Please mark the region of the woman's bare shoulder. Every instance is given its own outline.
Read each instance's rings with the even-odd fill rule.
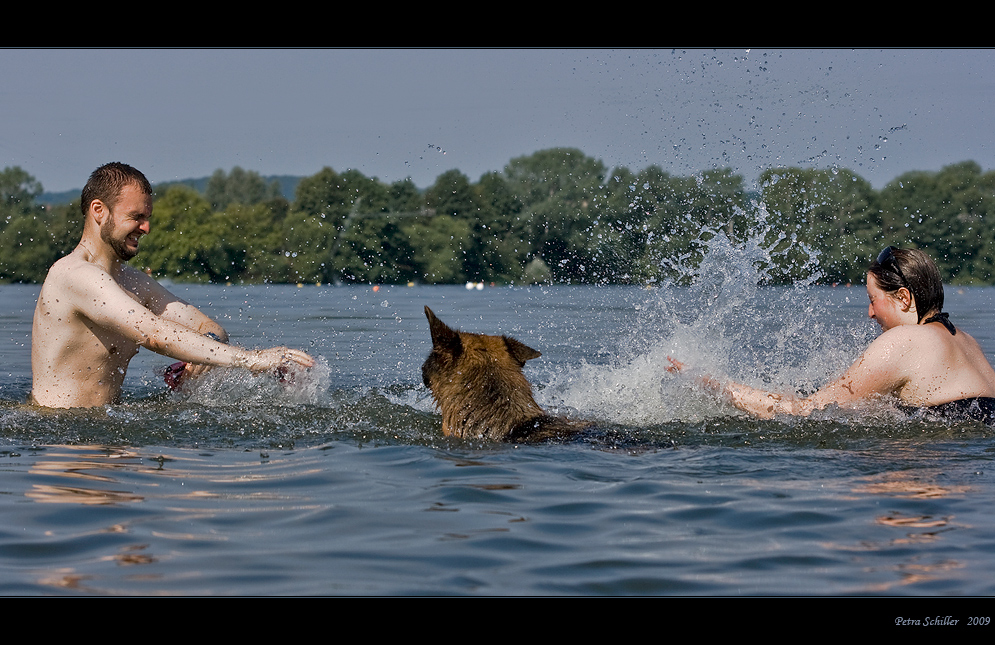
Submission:
[[[865,357],[879,353],[893,354],[897,351],[909,350],[917,347],[929,337],[922,333],[923,327],[916,325],[900,325],[882,332],[870,345],[864,354]]]

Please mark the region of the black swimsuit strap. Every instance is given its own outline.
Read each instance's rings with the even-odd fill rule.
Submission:
[[[941,322],[952,335],[956,335],[956,328],[949,320],[949,313],[941,313],[930,317],[924,321],[924,324],[935,322]]]

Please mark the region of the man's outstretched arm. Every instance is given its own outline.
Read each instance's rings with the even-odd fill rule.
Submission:
[[[190,363],[228,367],[243,367],[255,372],[265,371],[293,363],[306,367],[313,366],[314,360],[304,352],[283,347],[278,347],[265,350],[248,350],[223,343],[203,335],[202,328],[215,333],[224,341],[228,337],[223,328],[194,307],[174,297],[160,286],[161,293],[145,284],[143,288],[152,290],[137,295],[163,312],[161,316],[134,299],[105,271],[91,265],[83,269],[84,274],[75,276],[71,286],[77,308],[85,316],[99,326],[112,329],[154,352]]]

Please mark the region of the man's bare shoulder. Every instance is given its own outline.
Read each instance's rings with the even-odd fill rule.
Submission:
[[[78,253],[74,251],[56,261],[50,268],[46,279],[46,283],[53,279],[61,279],[65,277],[67,273],[71,273],[73,270],[78,269],[81,264],[87,264]]]
[[[56,261],[50,268],[42,287],[43,295],[49,297],[61,295],[67,298],[79,293],[81,287],[91,284],[95,280],[107,279],[110,277],[106,271],[82,258],[78,253],[74,252]]]
[[[151,310],[157,315],[162,315],[170,304],[176,303],[184,305],[189,304],[173,294],[151,276],[130,265],[123,265],[118,276],[118,281],[121,286],[138,298],[142,305]]]
[[[38,310],[52,312],[60,311],[82,316],[102,326],[114,327],[121,317],[121,312],[130,310],[132,304],[140,300],[133,290],[119,281],[121,273],[116,276],[78,254],[74,253],[59,260],[51,268],[42,287],[38,303]]]
[[[46,291],[66,292],[67,297],[73,294],[88,293],[94,287],[104,288],[113,287],[129,292],[143,302],[152,298],[161,297],[165,290],[153,279],[141,271],[127,264],[122,264],[113,275],[100,266],[88,261],[79,254],[72,253],[55,262],[50,269],[43,286]]]

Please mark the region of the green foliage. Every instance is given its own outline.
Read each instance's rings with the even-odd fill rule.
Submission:
[[[475,193],[468,178],[457,170],[450,170],[439,176],[434,184],[425,192],[425,206],[435,213],[435,217],[406,223],[405,230],[416,243],[412,250],[414,263],[420,279],[430,283],[443,283],[464,282],[469,279],[478,281],[484,278],[484,260],[480,256],[482,244],[480,233],[486,234],[486,223],[481,220]]]
[[[975,162],[965,162],[945,167],[939,173],[913,172],[904,174],[891,182],[881,191],[882,233],[888,245],[904,239],[906,245],[924,249],[934,258],[944,278],[954,284],[991,284],[995,278],[993,271],[993,253],[995,246],[995,172],[983,173]]]
[[[276,180],[267,185],[260,175],[254,171],[246,171],[236,165],[228,175],[221,169],[216,170],[209,179],[205,191],[205,196],[210,204],[213,211],[221,211],[231,204],[253,205],[264,201],[282,197],[279,184]]]
[[[57,235],[53,234],[49,213],[39,212],[15,216],[0,233],[0,281],[11,282],[37,283],[43,281],[47,273],[49,266],[72,248],[66,249],[61,245]]]
[[[232,275],[226,281],[240,281],[255,283],[268,281],[285,283],[297,280],[289,258],[283,250],[284,245],[283,226],[288,214],[289,206],[285,199],[280,197],[252,205],[232,204],[214,219],[225,244],[233,250]]]
[[[282,250],[291,272],[289,281],[320,283],[331,281],[335,274],[331,262],[332,258],[331,251],[336,247],[342,225],[329,220],[323,213],[317,215],[296,211],[289,214],[283,223]]]
[[[868,261],[886,244],[923,247],[935,258],[945,280],[958,284],[995,284],[995,175],[968,161],[932,173],[910,171],[876,192],[867,181],[846,169],[777,168],[763,172],[759,194],[747,194],[743,177],[727,169],[714,169],[684,177],[670,175],[654,165],[635,173],[624,167],[607,170],[602,162],[571,148],[555,148],[512,159],[501,172],[487,172],[475,183],[457,169],[445,171],[423,193],[408,179],[386,184],[352,169],[339,173],[328,167],[298,182],[292,205],[254,172],[235,167],[229,174],[219,170],[208,180],[204,195],[186,185],[167,186],[155,201],[151,233],[143,239],[135,264],[173,280],[225,282],[276,282],[459,283],[468,280],[501,283],[555,283],[636,284],[692,277],[707,240],[720,232],[736,242],[759,241],[775,255],[770,280],[780,283],[810,277],[815,256],[824,282],[862,281]],[[34,203],[42,186],[19,167],[0,172],[0,281],[39,282],[52,262],[75,246],[82,231],[75,204],[46,209]]]
[[[391,212],[400,213],[419,210],[423,206],[422,197],[417,188],[410,178],[405,178],[407,179],[395,182],[388,187],[387,192],[387,209]]]
[[[748,212],[742,177],[726,169],[711,170],[691,177],[674,177],[652,165],[634,177],[629,186],[629,227],[641,234],[630,236],[634,259],[633,272],[645,281],[653,282],[661,280],[687,280],[691,273],[688,269],[700,260],[701,240],[721,230],[733,240],[741,240],[755,228],[755,214]]]
[[[18,167],[10,167],[0,172],[0,282],[18,282],[33,283],[43,281],[50,265],[73,249],[78,242],[82,232],[82,225],[77,203],[49,208],[45,208],[33,202],[43,192],[42,185],[29,174]]]
[[[34,201],[43,191],[42,185],[32,176],[18,166],[5,168],[0,174],[0,227],[5,226],[13,217],[30,213],[36,209]]]
[[[212,214],[209,203],[193,189],[177,185],[169,188],[153,203],[153,216],[150,221],[150,233],[140,241],[140,253],[133,262],[149,270],[155,275],[175,279],[197,280],[204,281],[207,275],[199,268],[201,250],[205,246],[201,232],[204,228],[203,222],[211,218]]]
[[[296,189],[296,197],[292,207],[293,211],[305,213],[314,216],[324,215],[326,219],[337,223],[345,219],[352,209],[355,195],[355,191],[351,191],[346,185],[345,179],[328,166],[315,175],[301,180]]]
[[[510,283],[521,280],[531,249],[521,215],[522,205],[512,192],[508,184],[500,173],[492,172],[483,175],[474,189],[473,200],[477,207],[476,216],[472,221],[472,242],[467,265],[468,277],[474,281],[483,282]]]
[[[593,205],[596,198],[602,196],[606,170],[601,161],[585,156],[580,150],[569,148],[556,148],[513,159],[506,165],[504,172],[512,193],[522,205],[521,216],[524,226],[524,232],[531,244],[532,255],[541,257],[552,272],[555,280],[565,282],[586,281],[591,264],[590,249],[576,243],[588,234],[597,217]]]
[[[412,259],[419,280],[433,284],[466,282],[467,276],[464,266],[465,254],[472,244],[470,223],[466,220],[447,215],[439,215],[429,218],[408,219],[403,226],[404,234],[413,242]]]
[[[252,205],[232,203],[222,212],[213,211],[206,199],[193,189],[182,185],[172,185],[155,201],[150,233],[141,240],[141,252],[132,262],[137,266],[151,271],[153,275],[179,281],[226,283],[231,282],[295,281],[297,277],[288,258],[283,256],[284,240],[281,228],[289,210],[286,200],[280,197]]]
[[[334,257],[334,267],[341,281],[377,283],[404,283],[420,280],[421,274],[414,262],[414,247],[410,235],[403,225],[405,218],[396,216],[360,218],[343,236],[343,241]]]
[[[785,276],[795,279],[799,277],[809,259],[799,244],[821,251],[820,266],[828,282],[853,282],[862,280],[870,257],[882,246],[880,236],[881,220],[876,197],[869,183],[847,170],[827,170],[786,168],[768,170],[760,175],[761,197],[769,215],[768,221],[779,234],[784,234],[782,262]]]

